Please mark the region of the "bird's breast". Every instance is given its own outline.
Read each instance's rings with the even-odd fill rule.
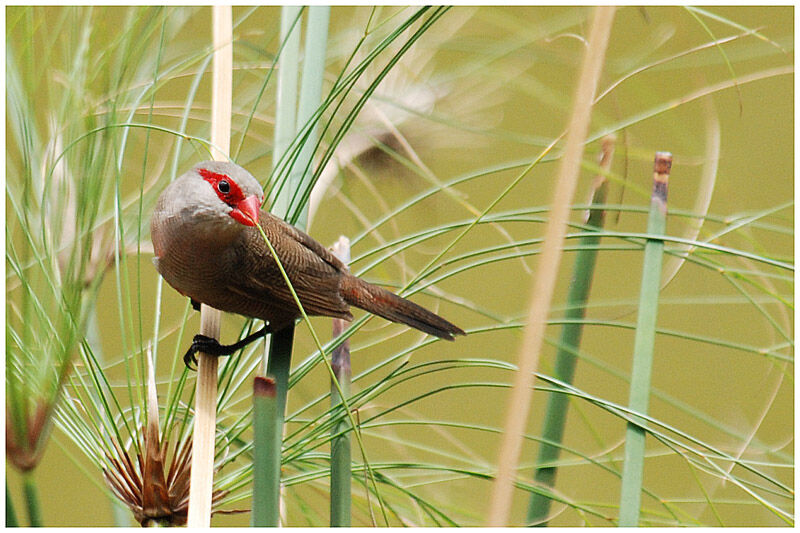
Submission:
[[[216,229],[210,224],[203,224],[203,220],[195,220],[179,212],[163,216],[154,216],[151,233],[157,260],[156,267],[165,280],[178,291],[197,300],[210,305],[209,294],[224,290],[225,281],[236,264],[236,247],[238,240],[235,233],[221,226]]]

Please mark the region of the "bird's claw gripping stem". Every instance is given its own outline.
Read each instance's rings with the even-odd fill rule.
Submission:
[[[183,360],[187,368],[196,370],[198,361],[195,354],[201,352],[216,357],[230,355],[246,346],[252,342],[262,337],[271,332],[269,326],[264,326],[263,328],[243,339],[231,345],[222,345],[216,339],[200,334],[194,336],[192,343],[183,358]]]

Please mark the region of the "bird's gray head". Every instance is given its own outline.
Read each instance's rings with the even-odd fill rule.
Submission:
[[[194,166],[192,171],[198,173],[207,181],[213,184],[214,178],[208,176],[216,174],[222,177],[219,179],[228,178],[238,185],[242,192],[244,197],[248,197],[254,195],[260,198],[263,196],[263,190],[258,181],[254,178],[252,174],[242,167],[233,163],[222,161],[205,161]]]
[[[258,222],[260,205],[263,198],[263,191],[259,183],[247,170],[233,163],[218,161],[207,161],[198,164],[171,184],[163,194],[172,196],[171,200],[180,203],[179,210],[185,215],[200,219],[213,219],[219,222],[224,222],[226,226],[236,225],[253,226]]]

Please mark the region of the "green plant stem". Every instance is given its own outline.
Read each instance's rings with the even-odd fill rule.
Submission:
[[[280,32],[282,48],[278,69],[277,98],[273,153],[273,167],[277,167],[296,134],[298,71],[298,66],[300,35],[299,18],[302,14],[302,6],[283,6],[281,10],[281,28]],[[288,212],[290,200],[290,194],[287,187],[283,187],[276,197],[271,199],[271,212],[284,219]],[[288,175],[283,177],[288,180]]]
[[[33,478],[33,471],[28,471],[23,474],[23,486],[29,523],[30,527],[43,527],[43,523],[39,498],[35,480]]]
[[[645,244],[643,269],[633,359],[629,404],[630,410],[647,415],[654,349],[658,303],[663,255],[664,241],[658,237],[665,233],[666,219],[667,186],[671,161],[671,154],[659,152],[655,158],[655,176],[647,231],[650,236]],[[635,419],[627,425],[620,503],[619,527],[635,527],[639,525],[646,431],[643,419]]]
[[[282,434],[284,421],[288,390],[288,385],[291,362],[291,357],[295,327],[296,326],[292,325],[272,334],[270,341],[267,375],[272,377],[276,380],[277,394],[278,417],[280,425],[280,434]]]
[[[6,482],[6,527],[20,527],[16,516],[16,512],[14,506],[13,501],[11,498],[7,479]]]
[[[302,315],[304,322],[309,325],[309,330],[316,345],[326,363],[326,367],[331,377],[335,377],[333,370],[325,358],[325,352],[319,339],[310,323],[308,318],[286,272],[283,267],[275,250],[261,227],[262,226],[256,225],[263,238],[269,249],[272,256],[280,270],[283,277]],[[388,519],[385,506],[367,458],[363,441],[357,431],[355,435],[364,462],[364,466],[368,474],[369,479],[378,501],[385,522],[388,524]],[[355,428],[356,424],[345,397],[342,397],[342,403],[344,404],[346,413],[352,427]]]
[[[345,416],[340,421],[333,425],[331,432],[332,436],[331,445],[331,477],[330,526],[335,527],[351,527],[351,444],[349,432],[350,424]],[[345,341],[333,351],[331,365],[337,378],[341,390],[345,397],[350,395],[350,363],[349,342]],[[331,389],[331,407],[345,408],[338,390],[334,383]],[[344,330],[344,326],[339,326],[339,334]]]
[[[298,6],[284,6],[282,10],[281,29],[282,50],[278,75],[278,95],[273,166],[277,166],[297,132],[297,121],[304,122],[310,120],[320,103],[325,60],[329,8],[316,7],[309,9],[304,68],[299,104],[300,110],[296,110],[300,27],[298,21],[303,9]],[[269,474],[269,483],[263,486],[274,491],[266,508],[271,509],[273,502],[277,509],[280,499],[280,455],[287,400],[294,332],[295,326],[291,325],[271,335],[266,374],[275,380],[275,420],[274,429],[278,439],[277,446],[267,446],[276,455],[264,466],[272,470]],[[272,211],[278,215],[285,218],[290,209],[291,192],[301,188],[311,175],[306,169],[311,158],[316,141],[315,135],[309,135],[303,150],[304,157],[294,163],[284,179],[288,180],[288,187],[284,187],[272,205]],[[307,214],[307,207],[303,207],[301,219],[296,225],[303,230]],[[268,523],[254,523],[254,525],[277,525],[277,513],[273,522],[270,514]]]
[[[583,322],[595,267],[600,236],[588,234],[580,239],[573,270],[573,274],[568,293],[565,319],[571,321],[562,327],[561,336],[555,362],[553,376],[560,381],[572,384],[583,327]],[[550,392],[548,398],[542,432],[542,441],[537,458],[534,479],[538,486],[551,487],[555,485],[557,470],[555,464],[560,454],[569,403],[569,395],[558,392]],[[605,211],[602,207],[593,207],[605,204],[609,183],[601,176],[597,176],[601,181],[594,191],[592,204],[586,224],[589,231],[597,231],[603,228]],[[527,521],[529,525],[546,526],[551,503],[551,498],[539,492],[532,492],[529,503]],[[604,144],[603,168],[607,170],[610,165],[610,152]]]
[[[331,427],[331,466],[330,523],[331,527],[351,527],[351,482],[352,474],[350,426],[348,416],[344,416]],[[346,399],[350,397],[351,383],[350,340],[346,340],[331,352],[331,366],[334,375],[331,385],[331,398],[332,416],[336,409],[348,409]],[[344,237],[340,237],[333,250],[337,257],[346,265],[350,263],[350,254],[349,241]],[[348,322],[341,319],[333,319],[333,338],[339,337],[347,327]]]
[[[257,376],[254,386],[254,405],[253,416],[254,438],[254,492],[252,526],[277,527],[279,524],[281,462],[281,451],[293,342],[294,324],[271,335],[266,378]]]
[[[252,525],[275,527],[279,525],[281,445],[283,436],[294,329],[292,325],[271,334],[268,354],[264,370],[268,378],[256,378],[254,393],[258,393],[261,379],[269,380],[269,405],[261,405],[258,409],[254,407],[267,400],[254,398],[253,425],[263,431],[263,436],[254,436],[254,496]],[[297,87],[301,6],[284,6],[281,11],[280,51],[278,74],[276,112],[273,153],[273,168],[278,165],[296,132],[296,115]],[[285,217],[289,204],[289,195],[284,191],[275,198],[271,198],[271,211],[281,217]]]
[[[438,7],[415,31],[376,76],[365,91],[361,92],[357,102],[345,115],[344,120],[334,133],[333,139],[327,140],[327,147],[317,165],[317,174],[321,173],[332,157],[336,148],[347,133],[361,110],[380,83],[405,53],[435,21],[439,19],[449,8],[445,7]],[[326,99],[325,107],[331,114],[336,115],[346,99],[341,97],[336,104],[332,104],[335,98],[352,90],[355,83],[364,71],[363,67],[371,61],[396,37],[403,34],[418,19],[431,8],[423,7],[418,10],[410,17],[397,30],[393,32],[393,36],[384,40],[381,45],[371,51],[368,57],[352,72],[338,81]],[[300,201],[301,205],[305,205],[312,188],[308,187],[306,191],[306,196]],[[328,120],[323,129],[323,134],[327,132],[333,121]],[[289,221],[297,219],[298,215],[290,214]]]
[[[328,29],[330,13],[330,6],[309,6],[308,11],[308,23],[306,33],[302,79],[297,115],[298,135],[303,131],[307,132],[303,141],[300,154],[292,166],[289,189],[294,193],[287,213],[294,213],[297,204],[310,196],[304,192],[312,187],[313,173],[309,170],[318,140],[318,117],[314,117],[322,101],[322,85],[324,77]],[[308,204],[306,200],[295,222],[296,227],[306,228],[308,216]],[[309,121],[313,124],[307,127]]]
[[[256,376],[254,380],[253,395],[253,417],[254,447],[253,470],[253,501],[251,525],[255,527],[277,527],[279,523],[280,501],[280,476],[281,454],[280,410],[278,406],[277,389],[275,380],[269,377]]]

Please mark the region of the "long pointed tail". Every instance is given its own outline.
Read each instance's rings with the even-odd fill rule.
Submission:
[[[465,332],[458,327],[437,315],[410,301],[394,294],[382,288],[364,281],[354,276],[346,275],[342,280],[340,287],[341,295],[347,303],[382,317],[388,320],[405,324],[419,330],[446,340],[454,341],[454,335],[465,335]]]

